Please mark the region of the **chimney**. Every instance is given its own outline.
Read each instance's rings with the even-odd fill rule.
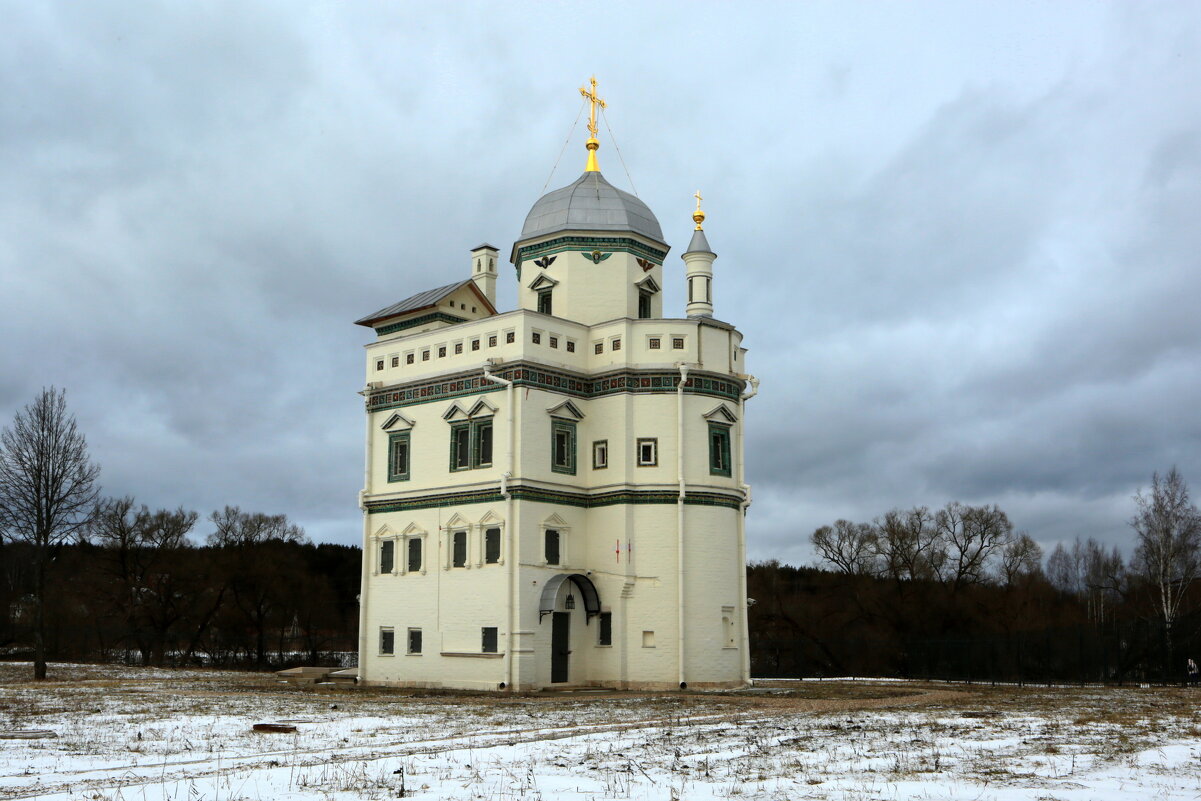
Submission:
[[[497,260],[498,250],[489,244],[485,243],[471,250],[471,277],[479,290],[495,308],[496,301]]]

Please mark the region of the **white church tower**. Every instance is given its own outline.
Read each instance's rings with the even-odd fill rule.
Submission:
[[[364,516],[358,679],[369,684],[519,691],[550,687],[725,688],[748,684],[744,516],[751,497],[743,472],[744,405],[758,383],[745,373],[742,337],[734,327],[713,317],[713,254],[701,226],[700,193],[685,262],[688,299],[685,317],[665,317],[662,299],[667,244],[655,215],[639,198],[612,186],[598,169],[597,113],[596,80],[580,92],[591,102],[586,170],[578,179],[536,201],[510,254],[518,283],[518,309],[500,314],[495,308],[498,250],[486,244],[471,250],[470,277],[410,297],[357,321],[377,333],[366,349],[366,462],[360,503]]]

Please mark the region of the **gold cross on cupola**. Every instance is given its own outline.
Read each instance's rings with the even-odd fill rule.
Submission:
[[[598,96],[596,91],[597,83],[595,76],[590,79],[591,90],[581,87],[579,93],[590,102],[590,118],[587,126],[590,136],[586,142],[586,147],[589,152],[586,165],[586,172],[600,172],[599,165],[596,152],[599,147],[599,142],[597,138],[597,109],[598,105],[602,110],[607,107],[606,102]]]
[[[706,215],[701,209],[702,196],[700,190],[699,190],[693,195],[696,200],[696,208],[693,215],[693,218],[696,224],[695,230],[702,230],[702,224]]]

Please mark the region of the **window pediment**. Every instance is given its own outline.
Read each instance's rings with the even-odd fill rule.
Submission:
[[[559,282],[544,273],[540,273],[537,278],[528,285],[529,289],[536,291],[553,289]]]
[[[706,420],[716,423],[729,424],[737,423],[738,417],[723,403],[703,415]]]
[[[403,431],[412,428],[416,422],[399,413],[394,413],[382,424],[381,429],[387,431]]]
[[[443,419],[450,422],[461,419],[465,420],[470,417],[469,413],[465,410],[457,403],[453,403],[442,415]]]
[[[634,284],[642,291],[650,293],[657,293],[660,291],[660,287],[651,275],[647,275],[641,280]]]
[[[497,408],[485,400],[480,400],[474,405],[468,413],[468,417],[473,418],[491,416],[496,413]]]
[[[582,420],[585,415],[576,404],[569,400],[566,400],[555,406],[547,409],[548,416],[576,421]]]

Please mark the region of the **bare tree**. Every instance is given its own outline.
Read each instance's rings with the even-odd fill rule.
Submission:
[[[98,494],[99,467],[89,459],[86,440],[66,408],[65,392],[52,387],[44,390],[35,400],[17,412],[11,425],[0,432],[0,529],[11,539],[28,543],[34,548],[34,599],[35,679],[46,679],[45,628],[45,609],[48,564],[53,549],[75,537],[90,521]]]
[[[876,552],[876,533],[874,527],[868,524],[856,524],[840,518],[831,526],[821,526],[811,536],[811,541],[820,558],[830,563],[841,572],[849,574],[868,574],[873,572]]]
[[[906,511],[895,509],[888,512],[876,522],[877,536],[877,548],[886,574],[897,580],[931,580],[940,572],[947,557],[946,548],[933,524],[934,518],[927,507],[920,506]]]
[[[939,536],[947,546],[949,555],[940,577],[955,590],[966,584],[978,583],[984,580],[991,558],[1007,545],[1012,537],[1013,527],[1006,514],[996,506],[971,507],[956,502],[952,502],[935,514],[934,524]]]
[[[1001,552],[1000,567],[1001,578],[1006,586],[1012,586],[1025,577],[1037,575],[1041,572],[1042,549],[1027,532],[1021,532],[1003,547]]]
[[[1152,588],[1160,616],[1164,624],[1165,659],[1171,660],[1172,650],[1172,627],[1180,612],[1180,608],[1187,592],[1197,575],[1201,559],[1201,512],[1190,502],[1188,486],[1174,465],[1165,477],[1154,474],[1150,493],[1146,494],[1141,490],[1135,495],[1136,513],[1130,522],[1136,533],[1137,541],[1135,561]]]

